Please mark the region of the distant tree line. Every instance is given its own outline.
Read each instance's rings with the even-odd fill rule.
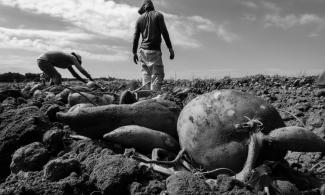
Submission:
[[[40,74],[31,73],[27,73],[23,75],[24,74],[16,73],[9,72],[7,73],[0,74],[0,82],[15,82],[32,81],[39,81],[40,77]]]
[[[0,74],[0,82],[28,82],[33,81],[38,82],[40,79],[40,73],[36,74],[37,73],[28,73],[24,74],[9,72],[5,73]],[[72,81],[77,80],[74,78],[63,78],[63,81]]]
[[[24,74],[9,72],[0,74],[0,82],[28,82],[33,81],[38,82],[40,79],[40,73],[36,74],[37,73],[28,73]],[[101,77],[95,80],[112,81],[118,79],[113,77],[108,76],[106,77]],[[65,81],[74,81],[77,79],[73,78],[62,78],[64,82]]]

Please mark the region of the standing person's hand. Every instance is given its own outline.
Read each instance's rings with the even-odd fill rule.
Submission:
[[[138,62],[138,58],[137,54],[134,54],[133,60],[136,65]]]
[[[173,48],[171,48],[169,49],[170,55],[170,59],[173,60],[175,56],[175,54]]]

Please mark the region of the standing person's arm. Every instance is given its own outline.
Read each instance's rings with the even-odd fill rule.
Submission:
[[[133,41],[133,55],[134,55],[133,59],[135,64],[137,64],[138,60],[137,52],[139,41],[140,35],[139,20],[136,23],[134,36]]]
[[[174,52],[170,38],[169,33],[166,26],[165,22],[164,17],[161,13],[159,16],[159,27],[161,31],[163,37],[169,50],[170,54],[170,59],[174,59],[174,54],[175,56]]]
[[[86,80],[80,77],[79,74],[78,75],[72,67],[71,65],[69,68],[68,66],[68,69],[75,78],[84,83],[87,83]]]
[[[80,72],[90,80],[93,81],[92,77],[91,76],[81,65],[78,61],[77,59],[73,59],[73,62],[75,63],[73,63]],[[72,73],[71,70],[70,72]],[[80,77],[79,74],[78,76]]]

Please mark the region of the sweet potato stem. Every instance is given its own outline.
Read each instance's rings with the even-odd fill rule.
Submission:
[[[141,162],[145,163],[149,163],[163,165],[169,165],[173,166],[178,164],[180,160],[183,156],[185,152],[185,151],[183,148],[178,154],[174,160],[172,161],[161,161],[149,160],[145,160],[141,158],[136,156],[132,156],[132,158]]]

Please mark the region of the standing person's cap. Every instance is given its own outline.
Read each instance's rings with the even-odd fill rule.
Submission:
[[[75,57],[80,64],[82,64],[82,59],[80,55],[74,52],[70,53]]]
[[[138,11],[139,14],[141,15],[146,12],[154,10],[154,6],[151,0],[143,0],[141,5]]]

